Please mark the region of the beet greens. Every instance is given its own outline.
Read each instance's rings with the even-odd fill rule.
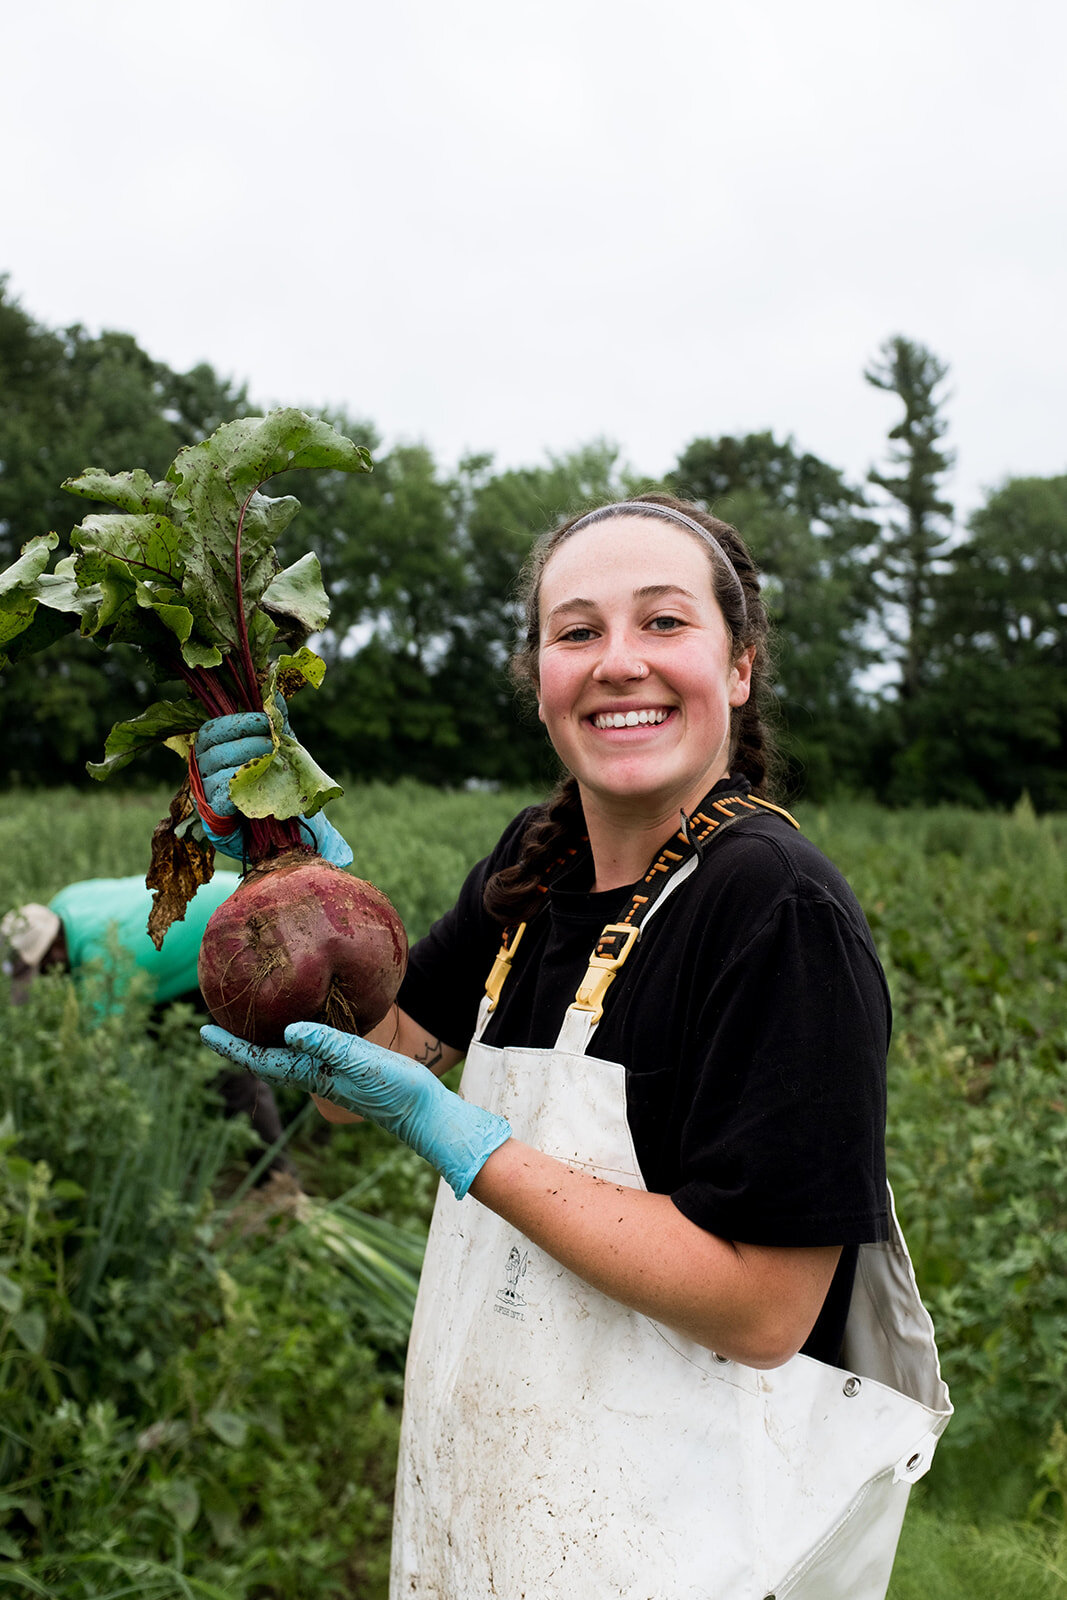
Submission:
[[[56,534],[28,542],[16,564],[0,575],[0,667],[45,646],[74,627],[102,648],[122,642],[142,651],[157,682],[182,684],[186,697],[156,701],[142,715],[111,728],[102,761],[87,764],[91,776],[104,780],[160,741],[188,758],[197,729],[209,718],[244,710],[267,713],[274,750],[242,768],[231,786],[232,799],[247,819],[248,860],[259,862],[301,843],[298,817],[313,814],[342,791],[292,735],[285,716],[284,699],[305,685],[319,687],[326,666],[305,644],[328,620],[329,608],[317,557],[309,553],[283,570],[274,547],[300,507],[295,497],[269,497],[260,491],[269,478],[296,468],[370,472],[369,452],[328,425],[293,408],[225,423],[205,440],[181,450],[160,483],[142,469],[114,474],[92,467],[62,485],[74,495],[118,509],[89,515],[71,532],[71,553],[45,571]],[[155,837],[149,885],[157,888],[157,939],[212,870],[213,852],[196,820],[186,781]]]

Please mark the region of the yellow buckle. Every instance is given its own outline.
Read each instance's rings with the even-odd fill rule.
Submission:
[[[573,1003],[576,1008],[593,1013],[594,1022],[600,1022],[606,993],[617,972],[629,954],[638,936],[639,927],[625,924],[614,924],[605,926],[598,940],[597,949],[590,958],[588,969]],[[608,940],[616,940],[621,936],[622,942],[613,954],[600,954],[600,948]]]
[[[489,1011],[495,1009],[504,983],[510,971],[513,958],[516,950],[526,929],[525,921],[506,935],[485,984],[485,991],[490,1000]]]

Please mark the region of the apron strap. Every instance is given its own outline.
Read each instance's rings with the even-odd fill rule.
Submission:
[[[604,927],[591,956],[586,975],[565,1017],[556,1048],[583,1054],[601,1017],[608,988],[631,951],[642,928],[669,894],[695,870],[713,839],[735,823],[764,810],[780,816],[797,829],[799,825],[787,811],[755,796],[738,791],[715,796],[713,789],[690,816],[682,811],[680,828],[654,858],[619,921]],[[472,1042],[479,1040],[497,1003],[528,923],[524,922],[507,929],[487,980]],[[564,854],[551,870],[568,858]]]
[[[586,975],[565,1017],[555,1048],[583,1054],[602,1016],[607,991],[636,942],[641,930],[671,893],[696,870],[711,843],[734,824],[765,809],[779,815],[796,828],[800,826],[788,812],[756,797],[738,792],[713,798],[713,790],[692,814],[681,813],[681,828],[654,858],[619,922],[605,926],[590,959]]]
[[[572,1004],[566,1011],[555,1048],[565,1053],[584,1054],[602,1016],[607,990],[635,944],[642,929],[676,889],[696,870],[700,859],[695,853],[687,860],[683,860],[659,886],[656,897],[645,906],[639,924],[610,924],[605,927],[590,958],[589,967]]]

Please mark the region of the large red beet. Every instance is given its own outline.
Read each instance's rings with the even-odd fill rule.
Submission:
[[[407,961],[407,939],[399,916],[384,893],[303,849],[295,849],[251,869],[233,895],[214,912],[206,927],[199,958],[199,984],[212,1016],[220,1026],[254,1044],[282,1044],[286,1025],[295,1021],[323,1021],[349,1032],[364,1034],[383,1018],[395,998]]]

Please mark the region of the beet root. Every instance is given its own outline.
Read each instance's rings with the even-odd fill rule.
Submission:
[[[407,962],[407,941],[401,919],[383,892],[300,847],[251,868],[233,895],[215,910],[207,925],[200,950],[198,974],[202,994],[216,1024],[255,1044],[283,1044],[285,1026],[294,1021],[321,1021],[347,1032],[365,1034],[386,1015],[399,987]]]

